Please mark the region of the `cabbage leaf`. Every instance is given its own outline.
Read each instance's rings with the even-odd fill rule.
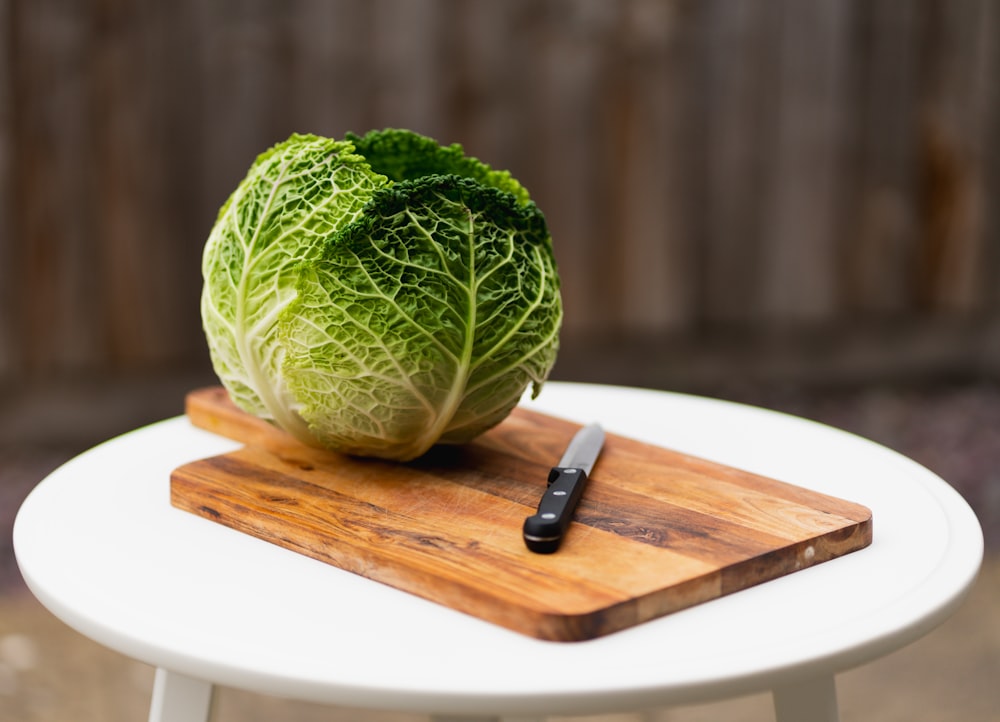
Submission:
[[[402,460],[415,459],[437,443],[464,443],[503,420],[530,385],[536,395],[556,359],[562,314],[558,274],[544,217],[522,186],[507,172],[495,171],[453,145],[446,147],[409,131],[389,129],[339,141],[297,134],[258,157],[248,174],[223,207],[206,244],[203,261],[202,317],[214,368],[238,407],[272,421],[304,442],[351,454]]]

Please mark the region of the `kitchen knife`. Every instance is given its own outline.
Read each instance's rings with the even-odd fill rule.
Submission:
[[[553,553],[559,548],[594,465],[601,451],[604,441],[604,430],[597,424],[591,424],[580,429],[572,439],[558,465],[549,470],[548,486],[541,499],[536,514],[525,519],[523,527],[523,537],[528,550],[542,554]]]

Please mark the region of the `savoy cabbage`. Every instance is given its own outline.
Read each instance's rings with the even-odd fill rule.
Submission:
[[[278,425],[304,442],[355,455],[410,460],[437,443],[463,443],[505,419],[530,384],[536,395],[555,361],[562,315],[558,273],[544,216],[513,176],[465,155],[459,145],[445,146],[410,131],[390,129],[339,140],[299,134],[261,154],[221,210],[203,251],[202,319],[215,371],[238,407]]]

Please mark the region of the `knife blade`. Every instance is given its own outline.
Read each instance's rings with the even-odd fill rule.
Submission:
[[[536,513],[526,518],[523,527],[523,539],[528,549],[536,553],[545,554],[554,553],[559,548],[590,475],[603,447],[605,435],[601,426],[595,423],[584,427],[575,434],[557,465],[550,470],[548,477],[548,486],[541,499]]]

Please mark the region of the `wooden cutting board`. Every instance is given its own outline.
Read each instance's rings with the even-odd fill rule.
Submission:
[[[194,391],[187,397],[187,414],[194,425],[247,444],[240,450],[187,464],[171,473],[171,501],[174,506],[311,557],[533,637],[563,641],[591,639],[782,576],[867,546],[872,537],[871,512],[865,507],[788,484],[609,433],[563,546],[553,555],[538,555],[526,550],[520,534],[524,518],[535,511],[548,475],[579,425],[518,407],[503,423],[466,446],[436,448],[417,461],[406,464],[352,458],[307,447],[266,423],[237,410],[221,387]]]

